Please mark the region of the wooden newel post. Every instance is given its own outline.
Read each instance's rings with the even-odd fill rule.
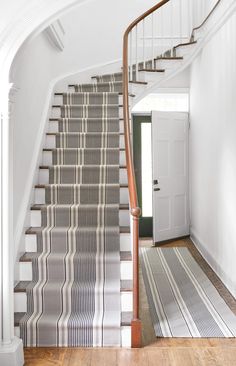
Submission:
[[[135,209],[131,210],[133,230],[133,318],[131,322],[131,344],[132,348],[137,348],[141,347],[142,341],[142,336],[141,321],[139,318],[139,217],[141,213],[140,207]]]

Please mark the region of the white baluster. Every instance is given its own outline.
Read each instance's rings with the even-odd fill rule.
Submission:
[[[152,40],[151,38],[152,46],[151,46],[152,48],[152,69],[156,68],[155,67],[154,56],[155,58],[154,53],[154,15],[152,12],[151,19],[151,36]]]
[[[129,78],[131,82],[133,79],[133,73],[132,58],[132,46],[133,48],[132,39],[132,32],[131,30],[129,37],[129,44],[130,42],[129,49],[130,50],[129,57],[130,55],[129,59],[129,63],[130,67],[129,72]]]
[[[189,38],[190,38],[192,33],[193,27],[193,6],[192,1],[188,1],[188,13],[187,11],[188,19],[188,30]]]
[[[170,4],[170,23],[171,21],[170,27],[170,31],[171,43],[170,41],[171,47],[171,56],[173,56],[174,39],[174,27],[173,20],[174,22],[173,11],[173,1],[172,1],[168,4]]]
[[[164,53],[163,52],[164,47],[163,44],[164,27],[164,12],[163,8],[161,8],[160,15],[160,23],[161,27],[160,25],[161,31],[160,29],[161,41],[160,54]]]
[[[182,0],[179,0],[179,19],[180,35],[180,44],[184,43],[183,42],[183,31],[182,16]]]
[[[145,19],[143,19],[143,66],[144,70],[146,68],[145,63]]]

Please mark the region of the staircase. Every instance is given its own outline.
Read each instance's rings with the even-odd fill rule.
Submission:
[[[53,116],[49,123],[49,131],[46,136],[46,145],[43,151],[43,165],[39,167],[39,181],[35,188],[35,201],[31,208],[31,227],[25,232],[25,242],[26,252],[20,259],[20,268],[21,280],[15,288],[15,323],[16,331],[23,339],[26,346],[130,346],[130,325],[132,314],[132,270],[130,238],[127,177],[124,152],[124,134],[122,130],[122,108],[119,99],[120,81],[114,81],[115,76],[106,77],[96,84],[74,85],[75,93],[64,93],[55,95],[57,104],[53,106]]]
[[[35,187],[34,202],[30,210],[31,226],[25,232],[25,252],[20,259],[20,281],[14,288],[15,319],[15,334],[22,338],[25,346],[33,347],[48,346],[106,346],[139,347],[141,343],[141,323],[139,319],[138,246],[138,219],[140,212],[138,205],[131,148],[130,117],[129,106],[132,102],[141,99],[144,95],[181,71],[189,64],[197,46],[194,35],[155,55],[152,33],[152,51],[142,60],[133,57],[132,31],[136,33],[136,49],[138,35],[136,27],[170,0],[164,0],[145,13],[129,26],[124,36],[123,69],[110,74],[92,76],[92,80],[86,84],[71,84],[65,92],[55,93],[52,109],[52,116],[49,120],[42,160],[43,164],[39,168],[38,183]]]

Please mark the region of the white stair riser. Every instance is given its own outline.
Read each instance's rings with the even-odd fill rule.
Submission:
[[[121,327],[121,347],[126,348],[130,348],[131,346],[131,326],[123,326],[125,327]]]
[[[126,348],[130,348],[131,346],[131,326],[122,326],[121,329],[121,347]],[[15,336],[20,337],[20,330],[19,325],[18,327],[14,327],[14,332]]]
[[[37,250],[37,238],[36,234],[26,234],[25,237],[25,251],[28,252],[36,252]],[[120,251],[131,251],[131,242],[130,233],[120,233]]]
[[[181,66],[183,62],[183,60],[159,60],[155,62],[156,68],[157,69],[161,69],[168,70],[172,69],[170,70],[176,69],[176,68]]]
[[[30,262],[20,262],[20,264],[19,269],[20,267],[19,275],[20,281],[31,281],[32,279],[32,263]],[[132,265],[132,261],[121,261],[120,267],[121,275],[121,280],[132,280],[132,273],[133,269]]]
[[[39,184],[49,184],[49,169],[39,169]],[[125,169],[119,169],[120,177],[119,182],[120,180],[120,184],[127,184],[127,170]],[[47,164],[45,165],[49,165],[51,164]]]
[[[186,55],[190,56],[189,55],[193,50],[195,47],[195,45],[186,45],[188,46],[184,46],[176,48],[176,55],[177,57],[181,57]]]
[[[25,292],[20,292],[22,293],[17,292],[19,293],[14,293],[14,312],[26,312],[27,310],[27,297]],[[132,292],[121,292],[121,311],[124,312],[132,311],[133,301],[133,297]]]
[[[39,210],[31,210],[30,213],[30,226],[35,227],[41,227],[41,211]],[[128,226],[130,225],[130,221],[129,210],[120,210],[119,213],[119,225],[122,226]]]
[[[160,72],[151,72],[139,71],[138,74],[138,80],[140,81],[144,81],[149,83],[152,82],[156,82],[160,81],[165,77],[165,73],[164,72],[158,73]]]
[[[43,165],[52,165],[52,152],[50,151],[43,151]],[[126,165],[125,151],[120,151],[120,165]]]
[[[61,109],[58,107],[52,107],[51,116],[53,118],[61,118]],[[119,118],[123,118],[123,107],[119,107]]]
[[[36,188],[35,191],[35,196],[34,203],[37,204],[45,204],[45,188]],[[120,191],[120,203],[123,204],[128,204],[129,202],[128,192],[128,188],[122,188],[121,186]]]
[[[48,132],[55,133],[59,132],[58,123],[58,121],[50,121],[49,124],[49,128]],[[119,123],[120,127],[119,130],[121,133],[124,132],[124,123],[122,119]]]
[[[63,105],[63,96],[61,95],[54,95],[54,104],[57,105]],[[121,95],[119,95],[119,105],[122,105],[123,103],[123,96]],[[71,93],[75,92],[73,91],[75,90],[70,90]]]
[[[142,84],[138,84],[130,83],[129,85],[129,89],[130,93],[133,93],[131,94],[137,95],[143,92],[147,87],[147,85]]]
[[[45,148],[49,148],[51,149],[56,148],[56,136],[54,135],[46,135],[46,141]],[[119,147],[122,148],[124,148],[125,144],[124,146],[124,135],[120,135]]]

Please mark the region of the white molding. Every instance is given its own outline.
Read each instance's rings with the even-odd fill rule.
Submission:
[[[196,247],[203,257],[213,270],[216,273],[223,283],[234,297],[236,297],[236,288],[235,281],[232,281],[232,280],[226,273],[222,267],[215,259],[211,253],[206,249],[206,245],[204,243],[193,229],[194,228],[190,228],[190,237],[192,241]]]
[[[0,364],[3,366],[22,366],[24,365],[23,346],[22,341],[19,337],[14,337],[11,343],[6,345],[2,344],[0,346]]]
[[[57,20],[46,28],[44,32],[49,42],[52,46],[58,50],[63,51],[64,49],[64,40],[65,32],[63,27],[60,21],[58,20]]]

